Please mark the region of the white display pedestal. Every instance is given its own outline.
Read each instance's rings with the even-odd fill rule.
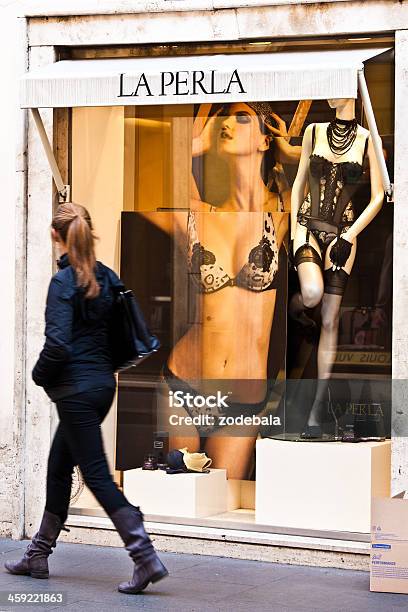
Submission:
[[[370,533],[371,497],[390,497],[391,464],[391,442],[342,443],[338,442],[297,442],[263,439],[256,442],[256,523],[284,527],[307,529]]]
[[[168,474],[161,470],[150,471],[139,468],[124,472],[124,493],[131,503],[140,507],[145,514],[149,514],[193,518],[199,518],[226,512],[228,508],[226,469],[211,469],[210,473],[202,474],[187,473],[183,474]]]

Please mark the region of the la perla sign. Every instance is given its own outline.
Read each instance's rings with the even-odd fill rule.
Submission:
[[[229,94],[247,94],[237,69],[227,73],[214,70],[200,70],[162,71],[157,76],[143,73],[129,76],[125,73],[120,74],[118,98],[140,97],[193,96]]]

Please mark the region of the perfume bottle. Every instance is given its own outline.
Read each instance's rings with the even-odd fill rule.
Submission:
[[[157,456],[152,453],[150,453],[145,456],[144,462],[142,468],[144,470],[148,470],[153,471],[158,469],[157,462]]]

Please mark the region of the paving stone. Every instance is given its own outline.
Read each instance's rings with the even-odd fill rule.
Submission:
[[[206,557],[200,564],[177,570],[171,574],[176,577],[182,577],[187,580],[195,580],[199,571],[200,579],[210,584],[216,584],[224,581],[242,586],[257,586],[287,577],[290,570],[291,577],[300,572],[302,568],[295,566],[288,566],[270,563],[232,559],[228,559],[228,567],[225,563],[225,559]]]
[[[240,594],[239,604],[242,608],[259,610],[259,606],[275,606],[279,609],[287,605],[291,610],[312,611],[348,612],[372,610],[376,611],[408,609],[408,596],[391,594],[369,593],[369,576],[364,572],[350,572],[350,578],[346,570],[339,574],[334,570],[326,570],[326,575],[317,581],[312,572],[305,572],[303,576],[288,577],[272,583],[270,588],[256,587]],[[217,600],[218,605],[228,604],[227,597],[223,600]]]
[[[14,550],[18,550],[25,549],[26,545],[28,545],[24,542],[20,541],[14,541],[10,539],[0,539],[0,555],[8,552]]]

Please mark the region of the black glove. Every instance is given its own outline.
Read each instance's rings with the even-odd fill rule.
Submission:
[[[345,265],[351,253],[352,247],[352,243],[341,237],[339,237],[336,242],[333,246],[330,252],[330,260],[336,267],[341,268]]]

